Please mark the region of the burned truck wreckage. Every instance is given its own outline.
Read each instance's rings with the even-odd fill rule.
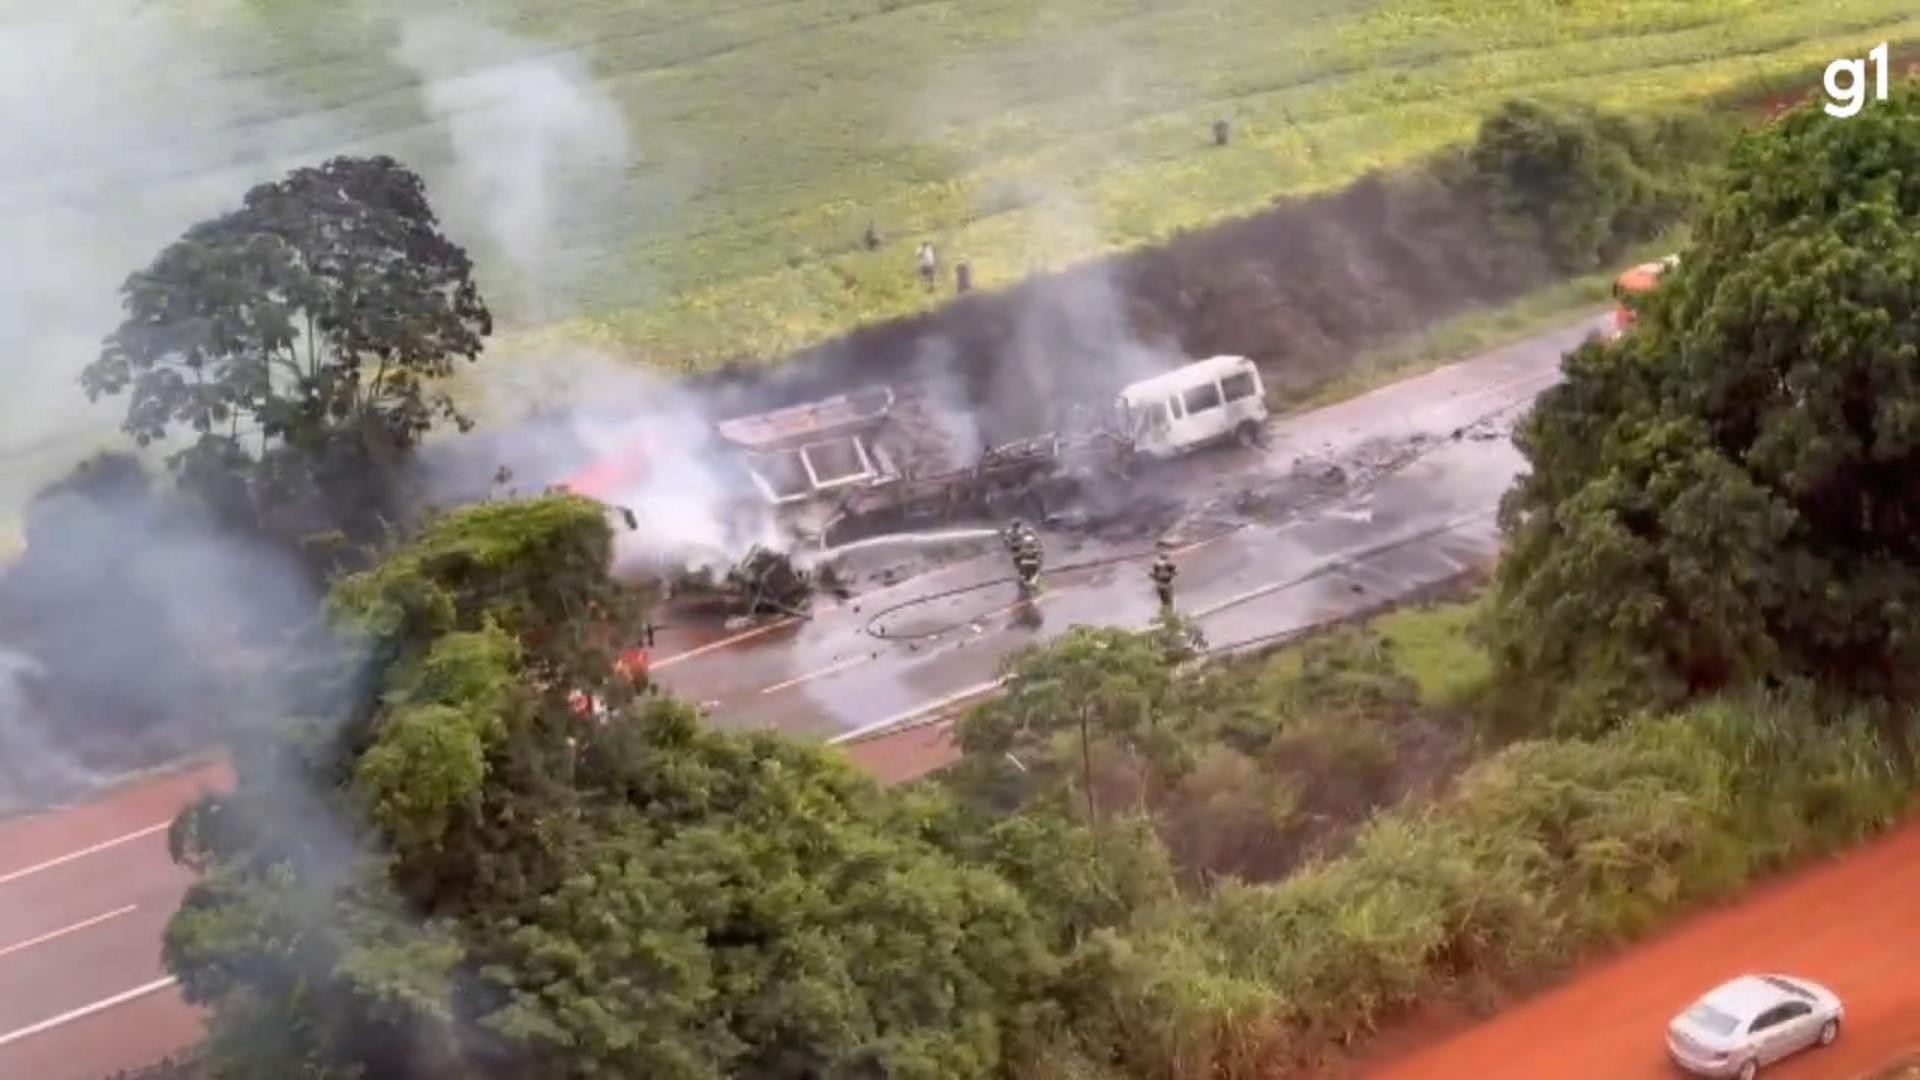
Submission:
[[[724,517],[731,549],[750,553],[729,570],[688,571],[658,563],[652,572],[669,580],[706,581],[721,594],[752,593],[754,610],[791,608],[807,586],[807,575],[787,564],[864,539],[962,522],[996,525],[1012,517],[1046,521],[1053,511],[1095,490],[1124,496],[1132,477],[1147,463],[1220,441],[1256,437],[1267,416],[1264,388],[1254,364],[1242,357],[1213,357],[1128,385],[1102,404],[1064,407],[1058,428],[979,449],[954,433],[953,417],[918,387],[873,386],[827,398],[723,420],[711,425],[703,459],[718,461],[726,472]],[[562,486],[615,506],[631,523],[635,509],[617,505],[627,472],[655,467],[638,448],[629,458],[601,461]],[[735,580],[754,584],[735,591],[720,586]]]
[[[962,459],[921,397],[889,387],[876,387],[833,398],[725,421],[717,425],[718,436],[736,452],[755,489],[777,513],[782,529],[803,547],[825,548],[885,532],[965,519],[1020,514],[1042,518],[1046,506],[1068,498],[1093,475],[1124,477],[1132,452],[1131,442],[1106,426],[1088,425],[989,447],[971,460]]]

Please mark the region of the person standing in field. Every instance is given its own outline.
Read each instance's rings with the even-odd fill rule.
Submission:
[[[937,259],[934,246],[930,241],[924,241],[919,247],[917,255],[918,271],[924,282],[926,289],[930,291],[934,290],[937,271]]]

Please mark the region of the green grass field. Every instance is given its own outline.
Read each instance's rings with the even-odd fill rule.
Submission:
[[[1219,0],[783,0],[469,0],[462,8],[509,32],[578,51],[625,112],[639,161],[619,182],[614,212],[560,215],[561,247],[579,278],[569,319],[537,328],[520,319],[509,344],[587,343],[660,367],[690,368],[737,356],[769,359],[868,321],[909,313],[931,303],[912,274],[915,243],[934,238],[946,259],[969,258],[980,288],[1261,208],[1278,196],[1322,190],[1470,136],[1483,110],[1510,94],[1566,94],[1620,107],[1676,102],[1920,32],[1920,20],[1907,0]],[[415,84],[390,56],[394,16],[387,6],[312,0],[190,0],[186,14],[197,33],[230,43],[248,71],[269,74],[294,103],[369,147],[397,152],[433,179],[451,152],[445,131],[426,121]],[[1216,116],[1234,123],[1233,145],[1213,148],[1209,128]],[[888,242],[872,253],[860,241],[870,219]],[[497,282],[502,266],[474,245]]]

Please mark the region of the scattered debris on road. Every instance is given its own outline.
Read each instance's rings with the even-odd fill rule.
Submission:
[[[793,616],[806,614],[814,584],[811,574],[799,568],[788,554],[757,546],[722,574],[716,575],[712,569],[683,571],[673,583],[672,595],[677,607],[687,611],[714,610],[734,618],[776,614]]]

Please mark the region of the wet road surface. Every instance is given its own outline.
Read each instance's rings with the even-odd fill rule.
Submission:
[[[150,780],[90,804],[0,824],[0,1076],[12,1080],[96,1080],[114,1070],[142,1065],[193,1043],[200,1032],[200,1016],[182,1002],[160,962],[160,935],[193,877],[169,857],[166,830],[174,815],[208,788],[231,782],[225,766],[210,766]]]
[[[1411,460],[1376,480],[1351,484],[1348,496],[1295,520],[1227,527],[1199,522],[1176,535],[1176,605],[1216,646],[1254,641],[1340,616],[1485,563],[1498,545],[1493,512],[1524,461],[1506,437],[1453,439],[1453,432],[1488,419],[1512,418],[1559,376],[1559,359],[1597,324],[1584,323],[1311,413],[1277,421],[1266,450],[1226,452],[1174,466],[1155,481],[1191,490],[1193,502],[1292,474],[1301,462],[1368,460],[1368,448],[1414,443]],[[1148,626],[1157,606],[1145,572],[1153,550],[1149,538],[1121,544],[1043,533],[1049,556],[1041,596],[1031,608],[1021,606],[997,540],[985,540],[980,556],[816,612],[657,661],[658,680],[673,692],[706,705],[715,722],[730,728],[773,727],[798,735],[845,740],[898,724],[990,688],[1006,655],[1082,624]],[[892,611],[901,601],[939,597]]]
[[[1453,430],[1507,407],[1522,406],[1558,377],[1558,359],[1595,325],[1585,323],[1325,409],[1278,421],[1265,451],[1238,451],[1177,465],[1154,479],[1201,497],[1288,475],[1299,461],[1341,456],[1376,441],[1430,436],[1430,453],[1329,510],[1225,533],[1202,523],[1182,533],[1177,603],[1217,644],[1288,631],[1438,580],[1488,556],[1494,545],[1491,510],[1521,462],[1505,440],[1448,439]],[[159,935],[191,879],[166,854],[165,824],[207,786],[228,783],[222,766],[141,783],[82,806],[0,824],[0,1079],[89,1080],[146,1062],[196,1041],[203,1021],[181,1000],[160,966]],[[1007,576],[998,548],[800,620],[734,634],[662,641],[655,670],[668,689],[710,705],[715,722],[732,727],[765,726],[838,740],[956,705],[992,687],[1003,655],[1080,623],[1146,625],[1154,609],[1145,571],[1151,543],[1080,543],[1052,536],[1048,561],[1055,567],[1128,555],[1130,560],[1048,575],[1036,626],[1018,616],[1011,584],[1004,582],[896,611],[878,623],[889,632],[926,635],[909,641],[881,640],[865,630],[873,614],[898,602]],[[938,747],[938,728],[851,747],[888,780],[925,769],[925,751],[888,756],[904,742]]]

